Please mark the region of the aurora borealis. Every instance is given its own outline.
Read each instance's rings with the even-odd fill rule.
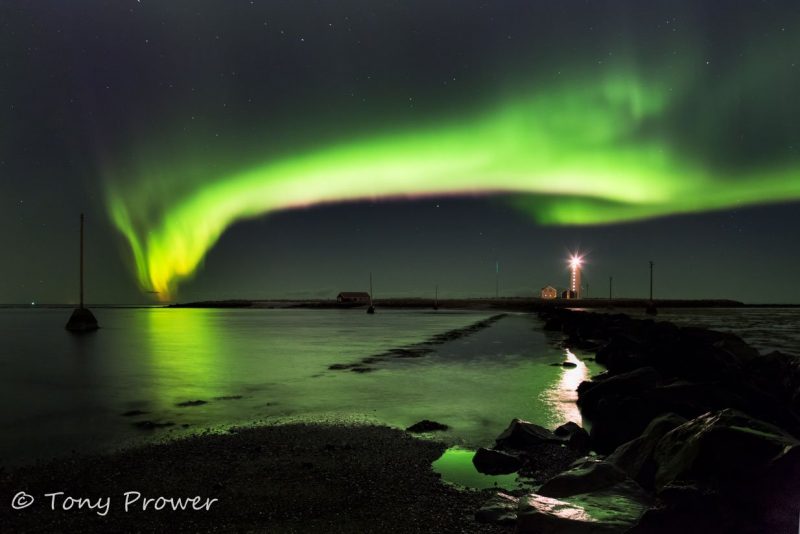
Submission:
[[[143,1],[114,6],[92,1],[70,8],[51,3],[9,11],[20,27],[35,28],[7,39],[23,51],[60,50],[42,57],[47,67],[13,88],[17,111],[28,87],[37,87],[45,104],[37,107],[30,99],[31,116],[11,116],[6,124],[19,124],[17,139],[8,138],[6,160],[16,170],[44,165],[40,186],[61,175],[88,192],[90,208],[118,232],[104,243],[132,271],[140,289],[167,301],[178,297],[180,287],[199,273],[210,251],[227,240],[231,226],[271,214],[343,203],[369,218],[375,212],[361,208],[384,200],[409,204],[410,214],[420,202],[499,201],[539,233],[566,226],[576,236],[633,228],[663,216],[697,216],[800,201],[800,75],[798,7],[788,2],[744,2],[721,11],[713,2],[578,2],[487,5],[479,2],[339,3],[304,7],[265,2],[224,8],[220,2],[175,3],[169,6]],[[332,233],[349,231],[335,208],[323,226]],[[315,241],[315,233],[287,230],[298,250]],[[600,252],[616,239],[602,237],[583,244]],[[285,266],[288,271],[303,271],[305,281],[319,274],[310,266]],[[436,244],[464,241],[459,232],[436,236]],[[267,251],[257,255],[262,265],[282,262]],[[38,194],[19,184],[8,198]],[[6,65],[7,74],[23,76],[22,63]],[[396,245],[388,239],[380,256],[389,258]],[[30,146],[46,147],[58,139],[47,157]],[[390,271],[397,258],[372,267]],[[490,256],[502,256],[502,247],[492,243]],[[506,219],[484,227],[509,229]],[[642,230],[640,246],[651,241]],[[63,80],[67,95],[52,80]]]
[[[145,194],[143,204],[128,203],[123,195],[111,194],[109,201],[111,216],[132,247],[142,287],[170,299],[180,279],[192,274],[207,251],[233,222],[277,210],[320,203],[387,197],[407,197],[473,193],[522,193],[557,197],[545,204],[517,202],[541,224],[586,224],[611,223],[649,217],[800,198],[800,165],[759,171],[721,180],[699,162],[683,161],[664,140],[639,135],[645,122],[657,119],[670,111],[666,93],[625,77],[555,88],[528,101],[510,103],[480,119],[351,143],[266,164],[242,173],[222,176],[170,204],[157,220],[161,223],[152,226],[153,207]]]

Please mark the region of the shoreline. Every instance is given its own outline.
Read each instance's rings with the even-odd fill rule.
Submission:
[[[302,423],[237,428],[226,434],[205,434],[126,449],[111,454],[71,457],[0,472],[0,496],[8,503],[20,489],[37,499],[28,509],[12,510],[10,506],[0,506],[0,524],[14,532],[168,531],[173,532],[424,532],[441,529],[448,532],[511,532],[506,527],[477,524],[471,516],[490,493],[461,489],[441,482],[430,466],[447,447],[441,443],[416,438],[405,432],[388,427],[338,422]],[[143,511],[144,499],[177,499],[200,497],[200,506],[216,498],[208,510],[155,510],[155,500]],[[62,510],[66,496],[88,498],[91,503],[110,502],[108,513],[101,517],[96,509]],[[143,497],[125,512],[125,492],[139,492]],[[44,497],[51,492],[64,492],[64,496]],[[54,498],[56,510],[50,509]]]
[[[469,490],[442,483],[430,466],[448,445],[420,439],[393,427],[347,422],[294,422],[233,428],[226,434],[207,432],[104,454],[66,457],[0,472],[0,497],[10,500],[19,487],[31,494],[60,491],[85,497],[136,490],[147,496],[225,498],[236,505],[214,513],[142,511],[113,518],[98,518],[94,512],[9,511],[0,507],[0,521],[23,530],[154,530],[168,526],[175,531],[353,531],[422,532],[434,530],[468,532],[536,532],[554,524],[560,533],[596,527],[605,532],[666,532],[739,528],[741,532],[780,531],[795,527],[800,491],[800,359],[780,352],[761,354],[734,334],[619,314],[551,308],[540,312],[544,330],[561,333],[564,347],[594,354],[594,360],[608,370],[578,385],[578,402],[589,432],[570,422],[554,431],[516,419],[493,445],[478,449],[472,460],[479,472],[494,474],[519,473],[539,487],[509,491]],[[358,365],[375,363],[382,358],[421,357],[430,340],[363,360]],[[466,335],[503,317],[498,315],[438,336]],[[347,364],[336,368],[356,370]]]

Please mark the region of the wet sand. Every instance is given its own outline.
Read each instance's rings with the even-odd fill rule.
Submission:
[[[509,528],[477,523],[473,515],[490,493],[462,490],[442,482],[429,466],[445,450],[445,444],[419,439],[397,429],[333,421],[236,429],[224,434],[209,433],[178,440],[124,450],[108,455],[70,457],[0,473],[0,526],[7,532],[388,532],[511,532]],[[141,510],[145,498],[188,498],[199,496],[200,510],[153,510],[165,501],[150,501],[147,510]],[[106,516],[97,515],[104,509],[63,510],[66,496],[87,498],[98,507],[109,501]],[[26,509],[14,510],[8,504],[19,490],[34,496],[35,502]],[[143,495],[125,511],[125,491]],[[50,499],[45,493],[65,492]]]

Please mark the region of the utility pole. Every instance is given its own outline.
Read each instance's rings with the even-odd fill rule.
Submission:
[[[496,263],[496,298],[499,298],[499,260],[497,260]]]
[[[79,298],[79,308],[82,309],[84,308],[84,215],[82,212],[80,215],[80,255],[79,278],[80,276],[79,289],[80,293]]]
[[[614,277],[609,277],[609,300],[612,300],[613,279],[613,278]]]
[[[653,271],[654,263],[651,259],[651,261],[649,261],[650,275],[650,300],[652,303],[653,299]]]

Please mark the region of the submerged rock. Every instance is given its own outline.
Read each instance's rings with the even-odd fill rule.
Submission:
[[[522,467],[522,460],[517,456],[493,449],[479,448],[473,457],[472,461],[477,471],[484,474],[493,475],[508,474],[516,472]]]
[[[203,400],[189,400],[191,401],[187,401],[181,402],[176,404],[177,407],[190,407],[199,406],[207,404],[207,401]]]
[[[475,514],[475,518],[478,522],[505,525],[511,525],[516,523],[517,518],[518,498],[503,493],[499,492],[488,500]]]
[[[148,420],[143,421],[139,421],[132,424],[136,427],[143,430],[153,430],[158,428],[162,428],[174,426],[174,422],[156,422]]]
[[[420,433],[438,431],[444,431],[449,430],[449,426],[444,424],[429,420],[425,419],[414,424],[405,429],[406,431],[414,433]]]
[[[149,412],[136,409],[132,410],[122,413],[121,416],[126,417],[133,417],[148,414]]]
[[[355,367],[358,367],[359,364],[346,364],[339,363],[335,364],[331,364],[328,368],[330,370],[344,370],[351,369]]]

